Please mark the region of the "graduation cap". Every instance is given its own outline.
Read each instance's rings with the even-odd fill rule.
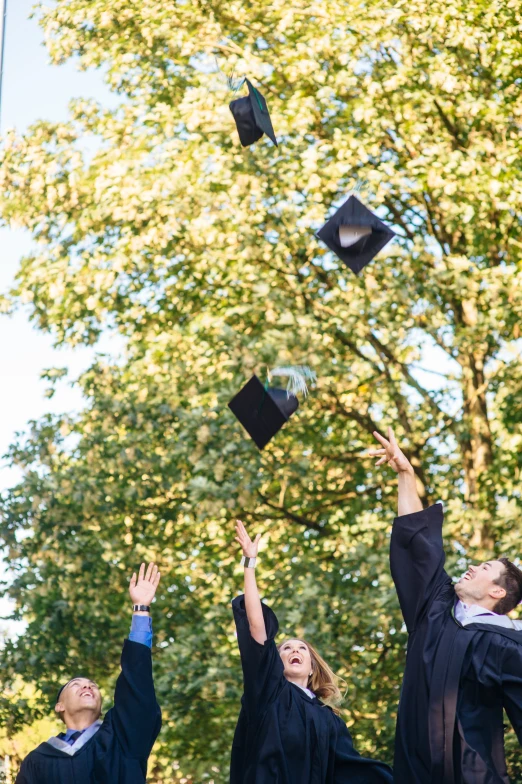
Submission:
[[[308,368],[300,367],[296,368],[277,368],[268,375],[275,376],[289,376],[287,389],[269,386],[269,381],[265,386],[255,374],[230,402],[228,406],[261,451],[295,412],[300,404],[297,395],[298,390],[307,395],[306,378],[315,378],[315,373]]]
[[[251,83],[248,79],[245,79],[249,91],[249,95],[235,100],[230,103],[229,107],[234,117],[242,146],[249,146],[257,141],[265,134],[269,137],[276,146],[278,146],[265,99],[261,94]]]
[[[316,234],[354,273],[359,273],[396,234],[352,194],[346,201]]]

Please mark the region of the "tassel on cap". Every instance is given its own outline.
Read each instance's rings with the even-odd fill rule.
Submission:
[[[287,377],[288,379],[286,390],[288,398],[292,394],[297,397],[298,392],[302,394],[305,398],[308,393],[307,381],[315,381],[317,377],[316,373],[307,366],[289,366],[285,367],[279,367],[268,371],[269,381],[271,377]]]

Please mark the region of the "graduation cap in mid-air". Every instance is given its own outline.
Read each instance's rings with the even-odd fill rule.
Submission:
[[[233,115],[237,128],[242,146],[249,146],[257,141],[265,134],[278,146],[265,99],[249,80],[245,79],[249,92],[248,96],[236,99],[230,103],[229,107]]]
[[[287,389],[269,386],[269,381],[265,386],[255,374],[229,403],[228,406],[261,451],[295,412],[299,405],[297,394],[300,390],[306,396],[307,390],[306,379],[315,379],[315,373],[306,367],[293,367],[289,368],[277,368],[270,372],[270,376],[285,376],[289,378]]]
[[[396,234],[352,194],[346,201],[317,233],[317,237],[321,239],[341,260],[356,273],[360,272]]]

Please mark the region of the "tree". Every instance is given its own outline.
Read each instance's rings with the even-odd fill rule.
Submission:
[[[82,379],[86,408],[78,417],[46,417],[12,448],[12,459],[24,468],[24,480],[4,498],[2,536],[17,575],[10,590],[28,631],[3,652],[4,679],[22,671],[49,693],[67,668],[83,664],[110,689],[127,618],[121,615],[126,576],[138,558],[159,558],[165,578],[155,610],[158,686],[167,721],[153,775],[224,782],[241,681],[227,601],[240,586],[230,521],[240,515],[270,540],[261,560],[261,580],[286,629],[311,637],[348,681],[347,717],[359,750],[390,759],[405,640],[387,566],[386,550],[395,497],[363,455],[373,429],[392,423],[408,449],[426,502],[444,500],[450,569],[465,559],[515,550],[517,538],[520,423],[518,338],[521,318],[519,180],[521,94],[519,16],[515,3],[375,2],[359,6],[336,2],[193,4],[144,0],[69,0],[39,12],[54,61],[78,55],[84,67],[103,66],[123,101],[116,112],[76,100],[69,124],[37,124],[23,137],[9,134],[2,149],[0,214],[30,229],[39,245],[25,260],[7,304],[28,303],[34,322],[61,343],[94,343],[103,330],[116,330],[126,341],[120,361],[102,357]],[[259,455],[225,406],[247,377],[277,363],[308,363],[319,373],[317,388],[267,450]],[[396,228],[398,239],[356,278],[314,239],[313,233],[359,181],[363,200]],[[228,107],[236,77],[250,76],[266,95],[281,144],[240,148]],[[90,134],[97,150],[82,151]],[[429,373],[420,370],[429,349]]]

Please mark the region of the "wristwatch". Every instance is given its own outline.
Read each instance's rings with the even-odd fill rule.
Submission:
[[[133,607],[133,612],[150,612],[150,607],[151,606],[134,604]]]
[[[255,568],[256,564],[256,557],[251,557],[243,556],[241,559],[241,565],[247,568]]]

